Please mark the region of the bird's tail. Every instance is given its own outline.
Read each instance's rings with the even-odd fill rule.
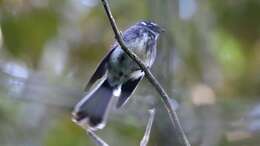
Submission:
[[[92,130],[102,129],[105,125],[106,114],[108,110],[107,110],[112,97],[114,88],[111,86],[107,80],[105,80],[100,86],[96,87],[93,91],[88,94],[76,105],[74,110],[72,114],[73,116],[73,121],[75,122],[84,128],[89,128]]]

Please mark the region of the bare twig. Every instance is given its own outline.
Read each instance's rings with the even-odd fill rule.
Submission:
[[[172,122],[173,127],[177,132],[179,137],[178,138],[179,142],[184,146],[190,146],[190,144],[179,121],[177,114],[173,108],[171,106],[170,99],[169,97],[158,81],[151,72],[145,65],[140,58],[136,55],[129,49],[126,46],[123,40],[120,32],[116,24],[112,14],[107,0],[101,0],[102,2],[106,13],[115,35],[115,37],[118,42],[127,55],[133,59],[145,73],[146,78],[147,78],[161,96],[161,100],[162,100],[168,112],[170,118]]]
[[[87,133],[95,143],[97,146],[110,146],[98,136],[92,131],[90,130],[86,130]]]
[[[155,109],[153,108],[154,109],[150,109],[149,112],[149,120],[146,127],[145,133],[140,143],[140,146],[147,146],[147,145],[149,141],[151,130],[155,115]]]
[[[144,135],[144,136],[141,141],[140,144],[140,146],[147,146],[147,144],[148,144],[151,131],[151,129],[154,119],[155,113],[155,109],[153,108],[154,109],[150,109],[149,112],[149,118],[146,128]],[[95,132],[88,129],[89,130],[86,130],[87,133],[90,137],[95,143],[98,146],[109,146],[106,142],[97,135],[96,134]]]

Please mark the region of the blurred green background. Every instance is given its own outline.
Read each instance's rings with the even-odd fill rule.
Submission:
[[[122,30],[138,21],[146,19],[156,21],[168,31],[160,36],[158,47],[158,56],[152,70],[170,96],[178,102],[178,113],[186,133],[193,146],[259,146],[260,140],[260,59],[260,0],[110,0],[113,14]],[[84,86],[101,58],[109,48],[114,40],[114,36],[101,4],[100,0],[0,0],[0,146],[94,146],[93,142],[82,129],[75,125],[71,120],[71,111],[76,102],[82,98]],[[104,140],[112,146],[137,146],[143,135],[148,118],[148,109],[155,106],[157,111],[150,139],[149,146],[180,146],[176,138],[176,132],[171,126],[166,112],[157,94],[147,80],[143,80],[141,84],[129,102],[120,111],[112,108],[109,115],[107,127],[98,133]]]

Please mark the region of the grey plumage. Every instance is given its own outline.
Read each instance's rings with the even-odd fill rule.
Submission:
[[[88,127],[94,130],[102,128],[105,124],[106,114],[108,110],[109,104],[114,91],[119,88],[121,88],[121,93],[118,100],[117,108],[121,107],[129,98],[136,88],[141,79],[143,78],[144,74],[140,69],[138,65],[122,50],[119,44],[115,42],[112,48],[104,58],[99,65],[94,73],[86,87],[87,91],[99,78],[104,78],[99,85],[87,94],[75,107],[73,114],[73,121],[74,121],[84,127]],[[155,60],[156,54],[156,46],[158,37],[162,30],[158,25],[150,21],[141,21],[132,26],[126,30],[123,34],[123,39],[128,48],[132,49],[133,52],[144,62],[146,66],[150,68]]]

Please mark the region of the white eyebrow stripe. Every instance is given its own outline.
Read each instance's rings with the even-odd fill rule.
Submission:
[[[152,22],[151,23],[152,25],[157,26],[157,24]]]
[[[146,25],[148,25],[144,22],[141,22],[141,24]]]

